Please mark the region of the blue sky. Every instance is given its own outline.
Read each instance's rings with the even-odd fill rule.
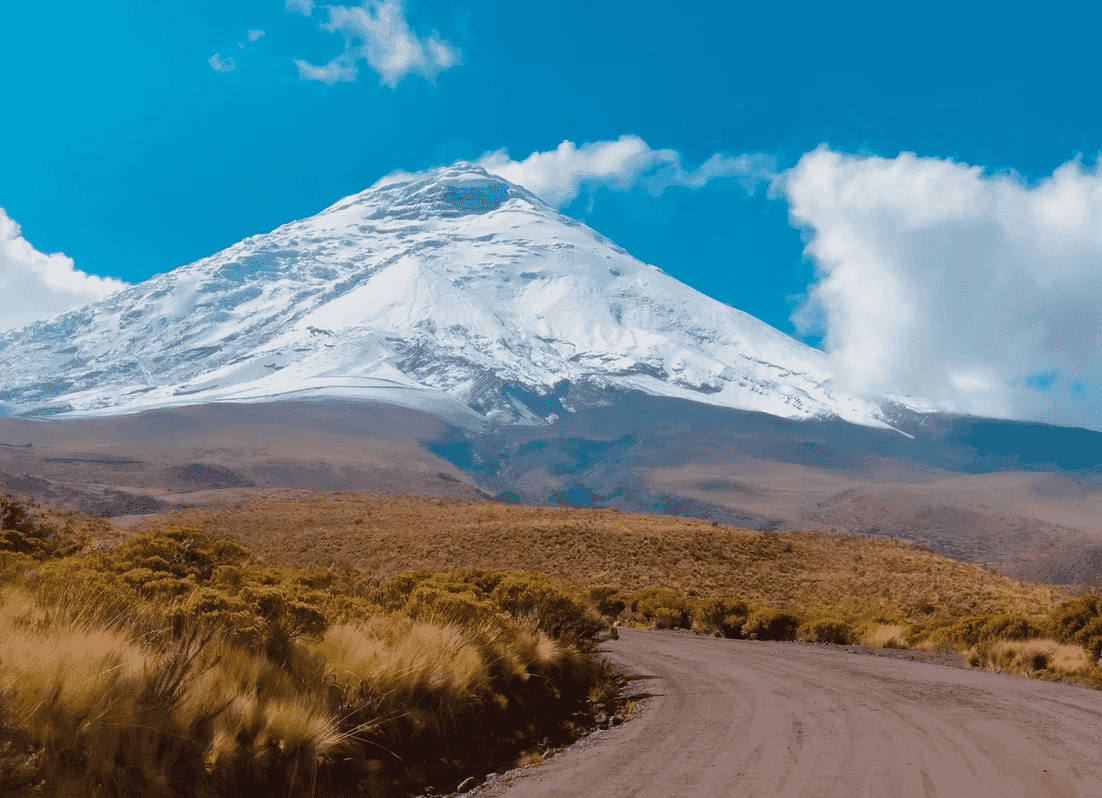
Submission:
[[[138,282],[320,209],[388,174],[499,153],[498,161],[549,186],[564,180],[578,195],[560,205],[639,257],[712,296],[832,352],[855,390],[925,392],[931,401],[958,410],[1102,425],[1099,298],[1101,244],[1090,233],[1102,220],[1097,160],[1102,131],[1096,51],[1102,17],[1097,3],[1047,4],[1040,10],[1005,4],[779,4],[531,1],[381,2],[328,6],[297,0],[115,2],[6,3],[0,32],[0,66],[7,77],[0,140],[0,236],[8,240],[8,285],[28,285],[11,274],[36,258],[60,274],[69,257],[79,272],[70,294],[107,290],[96,276]],[[941,181],[929,204],[966,194],[974,199],[916,218],[910,204],[932,181]],[[1084,214],[1076,230],[1043,210],[1069,202]],[[558,160],[554,180],[533,153],[555,152],[565,141],[577,146]],[[1024,236],[1033,255],[1006,272],[1007,248]],[[731,164],[740,156],[764,158],[742,176],[701,166]],[[616,161],[611,145],[627,136],[639,144],[630,160]],[[945,309],[972,290],[978,298],[946,322]],[[994,318],[1031,328],[1012,342]],[[865,291],[869,282],[895,286],[895,298]],[[1065,264],[1054,281],[1045,270],[1053,257]],[[962,336],[984,341],[956,351]],[[45,293],[36,308],[57,312]],[[923,330],[936,323],[947,327],[938,337]]]

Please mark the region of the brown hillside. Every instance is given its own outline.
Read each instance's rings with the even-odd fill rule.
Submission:
[[[416,569],[494,568],[538,572],[586,584],[608,584],[629,591],[648,586],[672,587],[704,597],[731,595],[772,605],[835,611],[856,616],[880,615],[918,619],[929,613],[1002,612],[1043,613],[1065,596],[1055,588],[1027,584],[902,543],[805,531],[762,533],[695,519],[625,513],[609,509],[540,508],[438,498],[368,494],[301,493],[295,498],[247,498],[237,503],[177,509],[145,520],[142,530],[181,525],[229,535],[248,546],[266,564],[281,566],[327,566],[342,562],[381,578]]]

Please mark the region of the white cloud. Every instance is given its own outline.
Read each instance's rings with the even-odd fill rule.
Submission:
[[[522,161],[511,160],[504,149],[481,156],[477,163],[489,172],[526,188],[551,205],[560,208],[570,204],[581,191],[604,187],[624,192],[636,186],[642,186],[655,196],[672,186],[699,188],[716,178],[726,177],[738,179],[750,193],[761,182],[771,179],[775,173],[775,158],[762,154],[745,154],[734,156],[715,154],[695,170],[685,171],[680,153],[669,149],[653,150],[638,136],[624,135],[617,140],[588,143],[579,147],[570,141],[563,141],[555,150],[533,153]]]
[[[807,331],[825,333],[824,342],[846,387],[870,397],[893,391],[925,399],[948,411],[1102,427],[1102,248],[1102,172],[1073,159],[1033,186],[1012,174],[988,175],[979,167],[906,153],[892,159],[841,154],[821,146],[776,180],[774,189],[787,195],[792,221],[808,229],[806,253],[814,259],[818,273],[805,304],[792,318]]]
[[[352,82],[358,80],[358,62],[364,59],[379,76],[381,84],[393,87],[405,76],[413,72],[433,82],[437,74],[461,63],[461,53],[455,46],[440,38],[434,30],[427,38],[420,38],[410,30],[402,0],[365,0],[361,6],[327,6],[328,21],[319,25],[323,31],[341,34],[345,42],[344,52],[324,65],[318,66],[300,59],[295,61],[302,80],[317,80],[331,85],[339,81]],[[299,3],[288,0],[287,10],[303,10]]]
[[[251,29],[247,31],[247,37],[250,42],[254,42],[266,35],[265,31],[261,29]]]
[[[222,58],[217,52],[207,60],[209,64],[215,71],[224,72],[233,71],[236,67],[235,60],[231,57]]]
[[[122,281],[90,275],[75,269],[72,259],[60,253],[47,255],[38,251],[22,237],[19,225],[0,207],[0,296],[5,297],[3,312],[0,316],[0,329],[11,329],[28,324],[97,300],[128,285]]]
[[[289,12],[295,12],[310,16],[315,6],[314,0],[285,0],[285,10]]]

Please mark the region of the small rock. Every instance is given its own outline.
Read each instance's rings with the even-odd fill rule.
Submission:
[[[622,716],[618,715],[614,715],[610,720],[611,726],[616,727],[623,724],[624,720]]]
[[[478,783],[474,777],[469,777],[462,782],[461,782],[457,788],[457,792],[462,793],[467,793],[474,789]]]

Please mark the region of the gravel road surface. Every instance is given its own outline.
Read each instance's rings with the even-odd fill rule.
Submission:
[[[606,647],[609,656],[645,678],[636,682],[639,691],[651,694],[636,717],[621,727],[599,732],[537,767],[510,774],[477,790],[476,795],[515,798],[707,796],[804,796],[910,798],[923,796],[980,798],[1102,796],[1102,692],[998,674],[794,644],[726,640],[664,632],[627,629]]]

